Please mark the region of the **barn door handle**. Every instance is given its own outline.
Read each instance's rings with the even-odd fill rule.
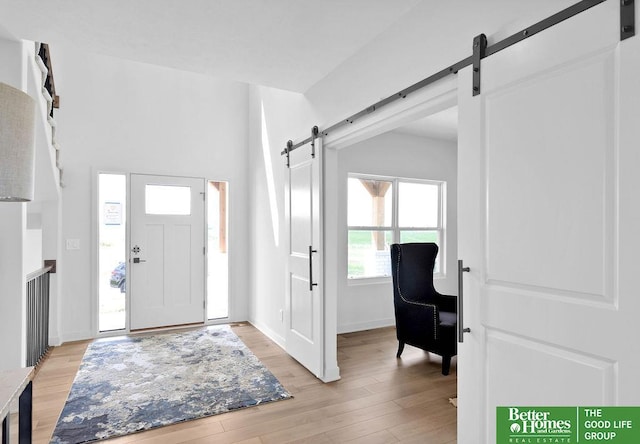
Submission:
[[[458,260],[458,287],[457,310],[458,318],[457,322],[458,330],[458,342],[461,343],[463,342],[463,334],[471,331],[470,328],[464,328],[463,321],[463,272],[470,272],[470,268],[463,265],[463,260]]]
[[[312,255],[313,253],[317,253],[317,250],[314,250],[311,245],[308,247],[309,255],[308,253],[309,261],[309,291],[313,291],[313,287],[318,285],[319,284],[313,282],[313,274]]]

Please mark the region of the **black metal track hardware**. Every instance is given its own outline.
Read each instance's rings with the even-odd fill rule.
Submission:
[[[376,111],[385,106],[400,99],[406,98],[409,94],[421,89],[451,74],[457,74],[459,70],[473,64],[473,55],[472,55],[435,73],[412,85],[394,94],[371,105],[357,113],[332,125],[319,133],[319,136],[325,136],[337,129]],[[488,57],[521,41],[606,1],[607,0],[583,0],[498,42],[486,47],[484,58]],[[625,39],[635,34],[634,15],[634,0],[619,0],[621,4],[621,16],[622,28],[627,27]],[[280,154],[289,156],[290,152],[310,142],[313,138],[309,137],[299,142],[289,144]],[[627,21],[622,20],[624,14]]]
[[[560,23],[601,3],[607,0],[583,0],[555,14],[502,40],[488,47],[485,56],[488,57],[521,41]]]
[[[287,162],[285,166],[290,167],[290,153],[293,149],[293,142],[292,140],[288,140],[287,143],[285,150],[287,158]]]
[[[621,4],[620,15],[621,22],[620,37],[621,40],[624,40],[635,35],[635,0],[620,0]]]
[[[319,132],[319,130],[318,126],[313,126],[311,130],[311,142],[312,152],[311,154],[312,158],[315,158],[315,140],[318,136]]]
[[[485,57],[487,45],[487,39],[485,34],[480,34],[474,38],[473,43],[473,90],[473,96],[479,95],[481,88],[481,75],[480,71],[481,59]]]

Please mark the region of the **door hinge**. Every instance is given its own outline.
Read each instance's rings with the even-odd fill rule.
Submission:
[[[620,19],[621,23],[620,34],[620,40],[624,40],[635,35],[635,0],[620,0]]]
[[[479,95],[481,91],[481,78],[480,71],[481,59],[485,57],[486,50],[487,44],[487,39],[485,34],[480,34],[474,38],[473,43],[473,54],[472,58],[473,62],[473,96]]]
[[[203,247],[203,255],[206,255],[206,247]]]

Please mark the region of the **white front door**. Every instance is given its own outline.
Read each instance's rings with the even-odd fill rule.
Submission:
[[[131,313],[130,326],[131,330],[204,322],[204,260],[205,256],[204,217],[204,179],[131,174],[131,224],[129,264]]]
[[[577,406],[638,405],[640,401],[640,321],[640,300],[637,282],[640,246],[640,46],[639,36],[620,42],[620,2],[607,1],[481,61],[481,95],[472,97],[472,67],[459,72],[459,214],[459,256],[471,270],[464,274],[464,327],[470,328],[459,348],[458,443],[495,443],[496,406]]]
[[[321,218],[321,195],[322,149],[321,139],[315,139],[315,148],[310,143],[300,147],[290,153],[289,167],[287,171],[287,184],[286,211],[289,240],[286,311],[286,351],[319,378],[323,378],[323,292]]]

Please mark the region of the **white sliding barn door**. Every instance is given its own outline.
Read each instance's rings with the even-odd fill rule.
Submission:
[[[315,148],[309,143],[298,148],[290,153],[289,167],[287,171],[286,198],[286,214],[289,245],[287,274],[286,323],[286,351],[316,376],[322,379],[324,371],[323,331],[324,313],[322,256],[323,258],[322,240],[321,211],[322,139],[315,139]]]
[[[587,406],[640,404],[640,291],[637,281],[640,262],[640,49],[638,36],[620,42],[620,1],[607,1],[481,61],[481,95],[472,97],[472,66],[459,71],[459,94],[459,256],[471,270],[464,274],[464,327],[470,328],[459,348],[458,442],[462,444],[495,443],[496,406]]]

